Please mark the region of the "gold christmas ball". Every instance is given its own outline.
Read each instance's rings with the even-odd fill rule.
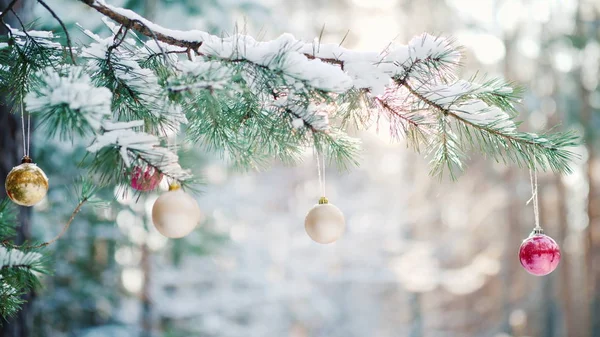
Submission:
[[[345,231],[345,221],[343,213],[335,205],[329,204],[327,199],[324,197],[319,200],[319,204],[315,205],[307,214],[305,220],[305,229],[310,238],[314,241],[321,244],[329,244],[339,239]]]
[[[9,173],[5,181],[5,187],[8,197],[17,204],[23,206],[32,206],[38,203],[46,196],[48,189],[48,178],[42,170],[27,157],[23,159],[23,163],[13,168]]]
[[[193,197],[181,190],[180,186],[176,184],[172,184],[167,192],[161,195],[155,202],[152,209],[152,220],[157,230],[166,237],[171,238],[181,238],[191,233],[201,220],[201,211],[196,201]]]

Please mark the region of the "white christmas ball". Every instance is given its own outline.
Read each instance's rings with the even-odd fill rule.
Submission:
[[[155,202],[152,209],[152,220],[157,230],[166,237],[171,238],[181,238],[191,233],[201,220],[201,211],[195,199],[184,191],[176,187],[161,195]]]
[[[325,201],[314,206],[307,214],[305,220],[305,229],[310,238],[314,241],[321,244],[329,244],[339,239],[345,231],[345,221],[344,216],[340,209],[334,205],[330,204]]]

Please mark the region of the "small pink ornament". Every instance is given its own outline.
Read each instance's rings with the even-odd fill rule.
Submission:
[[[155,168],[151,166],[146,166],[145,169],[139,166],[135,166],[132,171],[131,176],[131,187],[139,191],[145,191],[143,192],[151,191],[157,188],[163,178],[163,174],[161,173]]]
[[[550,237],[542,233],[541,228],[533,232],[528,238],[524,240],[520,247],[519,254],[520,261],[525,270],[532,275],[543,276],[548,274],[555,270],[559,263],[561,255],[559,245]]]

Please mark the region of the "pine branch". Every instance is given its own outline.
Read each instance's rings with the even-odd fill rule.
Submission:
[[[84,3],[123,26],[134,30],[141,34],[146,36],[173,46],[183,47],[187,50],[193,50],[197,55],[206,56],[199,51],[204,41],[200,38],[196,37],[191,39],[177,37],[177,35],[191,35],[181,31],[166,29],[149,21],[133,12],[125,10],[121,8],[111,6],[107,4],[102,0],[80,0]],[[332,58],[320,58],[307,53],[306,57],[312,59],[319,59],[325,62],[340,65],[343,69],[343,61]],[[196,33],[202,33],[197,30]]]
[[[472,112],[457,110],[453,103],[459,101],[461,97],[452,98],[452,102],[443,105],[432,100],[417,90],[406,80],[398,80],[397,83],[407,88],[409,92],[430,107],[445,116],[451,117],[459,123],[461,139],[475,146],[472,130],[480,133],[477,138],[482,152],[497,158],[508,158],[520,165],[525,165],[533,169],[539,168],[544,170],[549,167],[556,172],[571,172],[569,163],[578,156],[565,148],[577,146],[578,142],[577,137],[570,133],[558,134],[554,137],[520,133],[516,132],[511,128],[500,124],[510,119],[479,123],[464,117]]]
[[[142,119],[146,132],[162,135],[166,130],[178,130],[181,124],[188,124],[186,133],[189,138],[245,167],[258,167],[273,157],[293,161],[303,147],[330,144],[328,151],[351,164],[356,161],[347,154],[355,153],[355,143],[335,126],[353,120],[362,128],[383,116],[390,120],[390,132],[397,138],[403,134],[417,151],[424,144],[432,154],[439,152],[446,163],[462,164],[458,151],[466,146],[477,147],[498,160],[509,159],[521,165],[533,166],[534,158],[541,170],[547,166],[558,171],[566,171],[573,154],[564,148],[577,143],[569,136],[546,137],[516,132],[511,116],[515,115],[514,103],[520,93],[504,82],[493,80],[476,85],[474,78],[469,81],[456,80],[454,69],[459,63],[461,53],[451,40],[424,34],[410,40],[407,45],[390,46],[382,53],[352,51],[338,45],[303,42],[286,33],[271,41],[260,42],[247,35],[237,34],[222,38],[198,30],[180,31],[161,27],[128,10],[109,5],[105,0],[81,0],[101,13],[113,34],[106,39],[85,31],[95,42],[82,49],[82,56],[88,59],[88,70],[96,86],[105,86],[113,92],[112,120],[125,122]],[[128,148],[121,154],[122,146],[98,149],[92,167],[100,167],[103,176],[110,176],[108,162],[123,169],[129,160],[144,162],[150,153],[135,154]],[[82,118],[65,109],[49,110],[55,105],[47,104],[46,115],[54,118],[74,116]],[[25,39],[34,45],[38,42],[25,31]],[[191,60],[186,62],[171,54],[184,54]],[[27,72],[23,72],[22,83],[28,85]],[[489,110],[469,107],[474,102]],[[153,39],[144,43],[137,35]],[[60,123],[59,129],[65,130],[69,123]]]
[[[53,69],[49,68],[34,74],[32,89],[24,99],[29,112],[39,117],[42,125],[46,125],[51,137],[57,133],[64,139],[72,139],[74,134],[82,136],[95,134],[100,128],[102,121],[112,115],[110,104],[112,93],[106,88],[102,87],[98,88],[93,85],[90,78],[81,67],[67,67],[64,73],[57,72]]]
[[[17,214],[14,205],[9,198],[4,198],[0,203],[0,240],[6,240],[13,237],[16,233],[16,227],[18,223]]]
[[[128,175],[114,174],[115,167],[130,169],[136,162],[140,161],[155,168],[159,172],[175,181],[182,183],[191,181],[191,174],[186,170],[182,169],[178,162],[178,156],[168,149],[161,147],[159,138],[153,135],[142,132],[137,132],[132,129],[143,126],[143,121],[134,121],[132,122],[121,122],[117,123],[105,122],[101,132],[87,149],[89,153],[94,154],[94,159],[88,168],[93,172],[100,174],[101,184],[107,184],[112,183],[121,184],[126,182]]]
[[[25,252],[15,249],[9,249],[0,245],[0,318],[6,319],[16,313],[24,302],[20,296],[39,284],[38,273],[47,273],[45,266],[45,260],[42,254],[30,251]]]
[[[154,27],[155,25],[140,16],[136,16],[132,18],[127,16],[122,13],[122,9],[113,7],[108,5],[103,1],[89,0],[80,0],[84,3],[123,26],[130,28],[148,37],[153,38],[171,45],[182,47],[195,51],[202,45],[202,41],[187,41],[173,37],[158,31],[154,28],[151,28],[155,31],[151,31],[149,27]],[[136,14],[131,12],[127,14]]]
[[[65,34],[65,36],[67,43],[67,48],[69,52],[70,57],[73,64],[76,65],[76,60],[73,54],[73,49],[69,33],[64,23],[56,13],[42,0],[37,0],[37,2],[41,4],[52,16],[58,22]]]

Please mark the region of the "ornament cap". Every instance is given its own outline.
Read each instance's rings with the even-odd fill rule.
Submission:
[[[169,191],[175,191],[180,189],[181,187],[181,185],[179,183],[175,182],[169,184]]]
[[[532,232],[531,235],[535,235],[544,234],[544,232],[542,228],[540,227],[535,227]]]
[[[320,198],[318,202],[318,204],[328,204],[328,199],[324,196]]]
[[[29,156],[25,155],[25,157],[24,155],[21,161],[21,163],[33,163],[33,161]]]

